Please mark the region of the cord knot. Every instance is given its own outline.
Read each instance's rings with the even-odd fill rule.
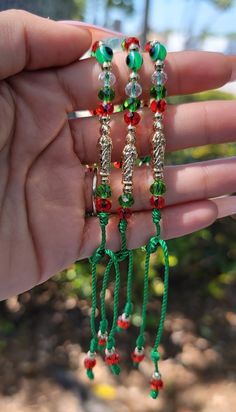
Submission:
[[[152,350],[151,353],[151,357],[152,361],[156,364],[160,359],[160,355],[158,351],[156,350]]]
[[[100,212],[99,214],[99,218],[101,226],[106,226],[108,224],[109,214],[105,212]]]
[[[157,249],[159,243],[159,239],[158,236],[155,236],[151,237],[147,245],[146,246],[146,251],[151,254],[151,253],[155,253]]]
[[[156,209],[153,209],[152,214],[153,221],[155,224],[155,225],[159,223],[161,219],[161,214],[160,210]]]

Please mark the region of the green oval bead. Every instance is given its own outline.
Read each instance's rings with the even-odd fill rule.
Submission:
[[[125,208],[125,207],[129,207],[133,205],[134,203],[134,199],[131,193],[125,193],[121,195],[118,200],[120,205]]]
[[[154,196],[158,196],[164,194],[166,191],[166,186],[163,180],[160,179],[155,181],[154,182],[150,187],[150,191]]]
[[[113,56],[113,52],[111,48],[107,46],[101,45],[102,46],[98,47],[95,53],[95,56],[97,60],[100,64],[102,64],[106,62],[110,62],[112,60]]]
[[[166,49],[165,48],[161,43],[157,42],[151,47],[151,48],[149,52],[150,56],[153,61],[155,61],[159,60],[164,61],[166,57],[167,53]]]
[[[124,111],[126,109],[127,109],[132,112],[134,112],[138,109],[140,108],[141,104],[141,103],[140,99],[136,98],[134,98],[130,97],[132,98],[127,98],[123,104]]]
[[[166,86],[160,85],[156,86],[153,86],[150,91],[150,96],[158,100],[160,100],[166,97],[167,93],[167,91],[165,87]]]
[[[140,69],[143,63],[143,58],[141,54],[137,51],[136,50],[132,50],[128,55],[126,59],[126,63],[128,67],[132,70],[136,72]]]
[[[105,199],[111,197],[111,190],[110,186],[105,184],[100,184],[102,185],[97,186],[96,191],[96,195],[101,198]]]
[[[114,90],[108,87],[103,87],[105,88],[100,89],[98,95],[99,99],[107,102],[113,100],[115,96],[115,94]]]
[[[151,390],[150,392],[150,396],[154,399],[156,399],[158,397],[159,393],[159,392],[155,390]]]

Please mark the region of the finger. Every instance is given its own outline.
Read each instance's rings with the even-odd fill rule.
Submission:
[[[110,30],[109,29],[84,22],[78,21],[68,20],[64,20],[62,21],[58,21],[63,24],[67,24],[78,27],[86,28],[91,34],[93,44],[96,41],[102,40],[102,39],[110,37],[117,38],[123,38],[125,34],[116,31]]]
[[[191,103],[174,106],[169,106],[164,119],[165,133],[167,144],[166,148],[167,152],[198,146],[209,144],[225,143],[235,141],[236,131],[235,113],[236,109],[236,101],[210,101],[204,102]],[[70,120],[70,126],[75,142],[75,149],[81,161],[85,164],[91,164],[98,161],[98,154],[96,145],[96,141],[99,135],[99,130],[100,124],[97,116]],[[140,112],[141,116],[141,121],[136,129],[137,133],[137,147],[139,156],[147,156],[150,152],[150,137],[152,133],[153,116],[149,109],[144,109]],[[121,156],[124,145],[127,132],[127,126],[123,120],[123,113],[112,114],[111,129],[111,135],[113,142],[112,161],[119,161]]]
[[[169,53],[166,64],[166,71],[168,75],[167,89],[169,95],[174,95],[192,93],[215,88],[222,86],[231,79],[233,59],[220,53],[202,52],[196,52],[188,51],[186,52]],[[101,83],[98,79],[101,69],[100,65],[96,62],[95,58],[89,58],[73,64],[67,67],[61,69],[58,73],[62,83],[69,92],[74,102],[75,110],[91,109],[97,107],[99,102],[98,95],[98,91],[101,87]],[[125,62],[126,54],[118,51],[114,56],[113,71],[117,79],[117,82],[114,87],[116,94],[115,103],[121,103],[125,97],[125,86],[128,80],[129,72]],[[143,53],[144,63],[140,71],[140,82],[143,89],[143,98],[149,97],[149,92],[151,84],[151,76],[154,70],[154,66],[147,53]]]
[[[215,198],[211,199],[216,205],[218,209],[218,218],[222,218],[228,216],[234,215],[236,212],[236,196],[223,196],[225,197]]]
[[[76,27],[69,25],[63,25],[51,20],[36,16],[21,10],[9,10],[0,13],[0,27],[1,31],[0,42],[0,50],[1,54],[0,65],[0,80],[13,75],[25,68],[30,70],[48,67],[65,65],[71,63],[80,57],[91,46],[91,36],[88,30],[84,28]]]
[[[165,197],[167,206],[204,199],[212,198],[236,192],[236,157],[220,159],[179,166],[167,166],[165,169],[165,178],[167,190]],[[151,209],[150,200],[150,186],[153,181],[153,176],[149,167],[143,166],[136,169],[134,175],[134,196],[135,202],[131,210],[138,211]],[[118,198],[122,192],[121,177],[121,170],[113,169],[111,176],[112,198],[112,211],[116,211],[119,206],[118,202]],[[88,179],[85,185],[86,201],[86,210],[91,211],[92,207],[91,195],[92,179],[92,173],[85,178]]]
[[[218,210],[216,204],[208,199],[204,201],[195,202],[174,206],[168,207],[162,211],[161,228],[161,239],[169,239],[185,235],[189,233],[194,232],[212,224],[216,219],[218,215]],[[155,234],[155,227],[152,221],[152,217],[150,212],[139,212],[132,215],[129,220],[127,232],[127,245],[129,249],[134,249],[146,244],[150,237]],[[84,234],[79,255],[79,259],[85,258],[91,255],[99,245],[101,240],[99,221],[96,217],[86,219]],[[120,234],[118,230],[118,218],[114,216],[110,218],[107,230],[107,247],[117,252],[120,248]]]

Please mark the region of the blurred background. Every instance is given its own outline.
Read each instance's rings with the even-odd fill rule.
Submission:
[[[122,374],[117,378],[113,378],[99,359],[96,380],[88,384],[83,367],[83,360],[90,338],[89,323],[91,289],[89,269],[87,261],[77,263],[44,284],[28,292],[0,303],[0,410],[6,412],[82,412],[112,412],[150,412],[230,412],[235,410],[236,394],[236,352],[235,348],[236,328],[236,221],[233,216],[218,221],[210,227],[193,234],[169,241],[171,273],[169,305],[163,341],[160,349],[163,360],[160,365],[166,387],[157,402],[148,397],[151,366],[149,359],[144,361],[140,372],[133,370],[129,358],[129,351],[133,348],[140,320],[140,293],[143,278],[143,251],[135,252],[135,310],[132,326],[127,336],[119,336],[119,345],[123,363]],[[157,38],[166,44],[168,50],[199,49],[236,54],[236,2],[231,0],[26,0],[0,0],[0,9],[21,8],[43,16],[55,19],[78,19],[141,37],[143,42],[147,39]],[[236,144],[223,144],[218,146],[210,145],[168,154],[166,163],[179,164],[235,155]],[[147,347],[151,347],[160,310],[160,301],[163,290],[161,265],[153,258],[150,279],[151,295],[148,320]],[[169,104],[214,99],[235,99],[236,83],[231,83],[220,89],[193,95],[169,98]],[[113,286],[111,282],[106,299],[108,310],[111,317]],[[99,288],[102,280],[103,267],[99,266],[98,276]],[[121,303],[125,301],[125,290],[121,290]],[[124,282],[125,266],[122,272]]]

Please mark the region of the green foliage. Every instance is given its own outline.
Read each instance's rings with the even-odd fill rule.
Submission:
[[[233,0],[210,0],[215,6],[219,8],[224,10],[230,8],[232,5],[233,4]]]
[[[133,13],[134,9],[134,7],[133,0],[107,0],[107,8],[116,7],[123,9],[127,14],[129,14]]]

